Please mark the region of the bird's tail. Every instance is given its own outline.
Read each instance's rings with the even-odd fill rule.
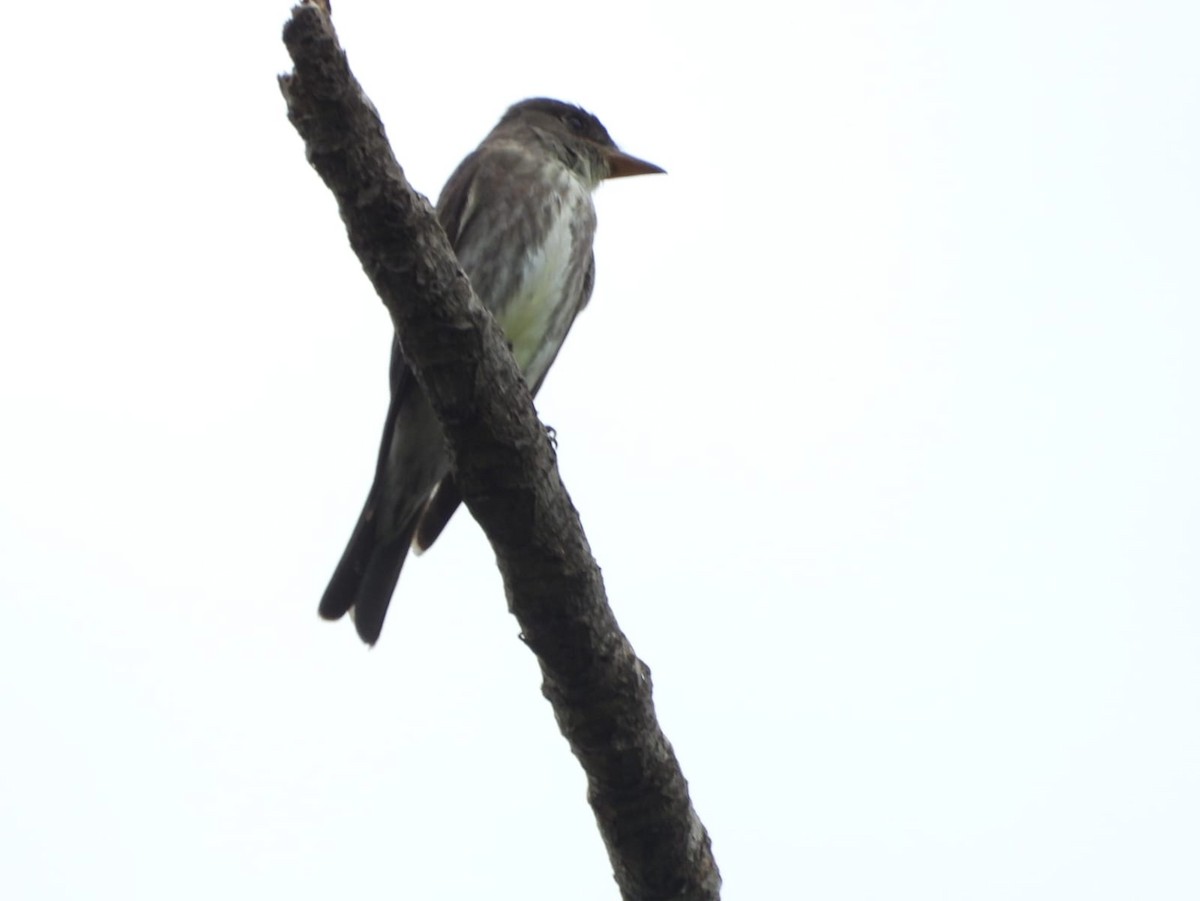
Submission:
[[[320,602],[319,613],[324,619],[335,620],[350,611],[358,636],[371,646],[378,640],[387,611],[420,518],[420,509],[394,534],[380,536],[376,520],[376,509],[372,492],[365,506],[343,555]]]

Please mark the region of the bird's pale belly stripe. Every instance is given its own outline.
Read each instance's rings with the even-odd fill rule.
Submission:
[[[580,275],[571,271],[575,237],[572,230],[576,205],[589,203],[587,188],[571,179],[573,189],[566,195],[541,248],[525,258],[520,286],[516,294],[505,306],[497,318],[512,345],[514,355],[528,383],[535,384],[545,375],[570,324],[570,305],[578,302],[578,287],[570,283]]]

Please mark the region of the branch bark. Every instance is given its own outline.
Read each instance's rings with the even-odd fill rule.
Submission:
[[[466,504],[491,541],[502,574],[509,606],[542,670],[544,691],[563,733],[587,774],[588,794],[623,898],[631,901],[719,898],[720,878],[706,830],[693,809],[679,764],[654,715],[649,668],[637,658],[608,606],[602,579],[556,466],[553,448],[534,411],[531,396],[497,324],[476,298],[428,201],[408,185],[389,145],[379,116],[352,74],[328,16],[311,1],[295,8],[283,34],[295,71],[279,78],[290,119],[305,142],[308,158],[335,196],[353,248],[392,317],[404,354],[443,425],[458,485]]]

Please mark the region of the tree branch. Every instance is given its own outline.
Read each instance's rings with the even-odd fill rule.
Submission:
[[[475,296],[428,201],[410,187],[392,153],[377,113],[352,75],[329,18],[311,2],[295,8],[283,34],[295,71],[279,78],[290,120],[305,141],[308,158],[335,196],[353,248],[393,320],[403,352],[442,423],[458,485],[468,508],[483,528],[496,554],[510,607],[542,669],[543,692],[552,705],[561,730],[586,772],[591,803],[623,897],[629,901],[719,898],[720,879],[706,831],[691,805],[685,779],[654,714],[649,669],[636,657],[607,604],[602,579],[556,466],[553,450],[501,330]]]

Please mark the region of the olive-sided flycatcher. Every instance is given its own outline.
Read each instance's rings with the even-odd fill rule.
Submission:
[[[621,152],[598,119],[581,108],[543,97],[514,104],[476,150],[463,161],[447,182],[437,205],[437,215],[477,296],[499,321],[531,391],[537,393],[577,314],[588,302],[594,283],[593,238],[597,220],[590,193],[605,179],[662,172],[659,167]],[[394,340],[390,372],[391,394],[374,480],[360,518],[319,606],[320,615],[333,620],[352,610],[357,633],[367,644],[375,644],[410,545],[423,551],[433,543],[461,501],[444,446],[443,430]]]

